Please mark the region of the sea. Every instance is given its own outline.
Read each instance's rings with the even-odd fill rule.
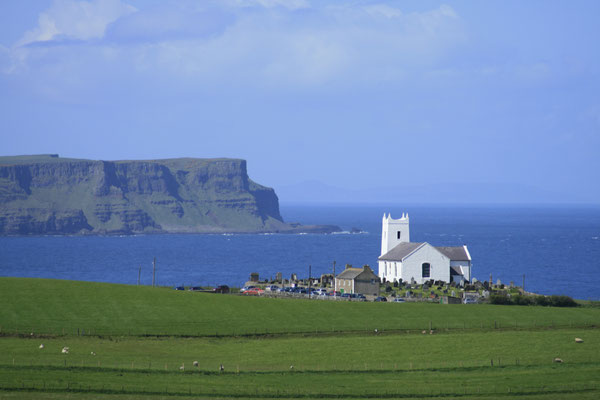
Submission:
[[[384,213],[391,213],[393,218],[399,218],[403,212],[410,215],[410,241],[430,243],[435,246],[468,246],[472,258],[473,276],[479,279],[525,286],[526,290],[542,294],[559,294],[587,300],[600,300],[600,206],[435,205],[312,205],[283,203],[280,212],[287,222],[299,222],[303,224],[336,224],[344,230],[335,234],[176,234],[117,236],[48,236],[0,237],[0,277],[30,277],[132,284],[152,284],[153,263],[156,259],[156,284],[163,286],[213,286],[223,284],[239,287],[249,279],[250,273],[258,272],[261,279],[273,279],[279,271],[285,279],[294,274],[301,278],[333,272],[334,262],[338,273],[347,264],[355,266],[369,265],[376,270],[381,240],[381,222]]]

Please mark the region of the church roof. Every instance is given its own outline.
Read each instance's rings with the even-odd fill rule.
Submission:
[[[397,245],[392,249],[385,254],[379,257],[379,260],[386,261],[401,261],[412,252],[417,249],[421,246],[425,244],[424,242],[402,242]]]
[[[437,247],[435,248],[448,257],[452,261],[471,261],[470,256],[466,250],[465,246],[457,246],[455,247]]]

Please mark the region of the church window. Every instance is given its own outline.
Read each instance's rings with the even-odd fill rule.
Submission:
[[[397,239],[400,239],[401,237],[401,231],[397,231]]]
[[[430,272],[431,266],[430,268],[430,263],[423,263],[422,266],[422,276],[423,278],[427,278],[430,277]]]

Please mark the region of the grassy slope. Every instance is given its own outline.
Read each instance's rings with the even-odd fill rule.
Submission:
[[[499,327],[581,326],[600,325],[600,308],[559,309],[554,308],[478,305],[402,304],[358,303],[306,300],[252,298],[230,295],[217,295],[174,291],[169,289],[95,283],[15,278],[0,278],[0,299],[4,305],[0,310],[0,324],[3,332],[15,331],[58,334],[75,332],[79,329],[96,334],[157,334],[194,336],[293,332],[370,331],[376,328],[380,330],[427,329],[431,320],[434,328],[468,328],[475,329]]]
[[[600,394],[600,330],[583,326],[598,321],[600,310],[596,308],[567,309],[499,306],[451,306],[431,304],[386,304],[264,299],[194,293],[119,285],[32,279],[0,278],[0,324],[9,336],[0,337],[0,398],[12,399],[65,398],[81,399],[94,398],[120,399],[165,398],[185,398],[191,393],[202,398],[291,398],[295,396],[341,398],[429,398],[494,398],[498,397],[574,399],[597,398]],[[413,324],[419,331],[376,334],[371,330],[353,334],[285,335],[249,337],[142,337],[136,335],[153,330],[174,335],[199,334],[253,333],[255,329],[284,332],[346,330],[364,329],[361,325],[399,327]],[[67,334],[54,337],[16,337],[10,330],[29,326],[55,333],[67,326]],[[95,330],[105,330],[123,335],[109,337],[73,336],[73,326]],[[421,334],[419,325],[428,325],[430,319],[444,328],[446,323],[458,329],[442,330],[433,335]],[[555,329],[521,330],[528,319],[547,326],[554,321]],[[492,330],[494,319],[505,325],[503,330]],[[463,321],[477,329],[463,331]],[[216,373],[219,364],[225,365],[225,374]],[[63,346],[71,347],[68,355],[60,354]],[[564,364],[553,363],[554,356],[563,358]],[[582,337],[585,343],[576,345],[574,337]],[[514,328],[514,320],[520,321],[519,329]],[[486,328],[482,329],[478,320],[484,320]]]

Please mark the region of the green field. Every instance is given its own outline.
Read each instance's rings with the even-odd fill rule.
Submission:
[[[359,303],[306,300],[255,298],[173,291],[168,289],[52,280],[0,278],[0,326],[0,398],[14,399],[67,398],[78,399],[97,398],[118,399],[165,398],[509,398],[596,398],[600,397],[600,308],[586,307],[572,309],[515,306]],[[576,344],[575,337],[584,338],[584,343]],[[60,352],[67,345],[69,354]],[[552,362],[557,356],[563,363]]]

